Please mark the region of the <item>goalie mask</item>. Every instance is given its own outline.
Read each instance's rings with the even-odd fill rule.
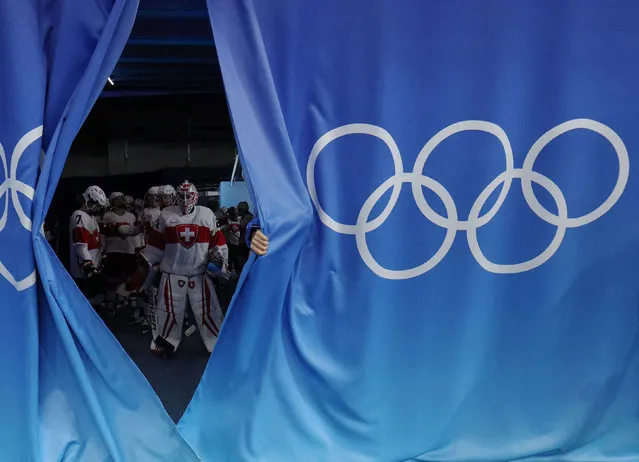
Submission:
[[[185,215],[189,214],[192,212],[198,201],[198,195],[196,187],[188,181],[185,181],[179,185],[176,192],[177,196],[177,203],[180,208]]]
[[[82,196],[88,212],[97,212],[107,206],[108,201],[104,192],[100,187],[93,185],[95,186],[89,186],[86,190],[82,195]]]

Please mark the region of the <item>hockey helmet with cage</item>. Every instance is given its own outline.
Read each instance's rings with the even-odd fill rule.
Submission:
[[[176,191],[177,197],[177,203],[180,208],[185,215],[191,213],[197,204],[199,198],[197,190],[194,184],[186,180],[178,186]]]
[[[82,195],[83,200],[86,206],[87,210],[92,211],[96,211],[107,206],[108,202],[107,198],[103,190],[97,186],[93,185],[88,187]]]

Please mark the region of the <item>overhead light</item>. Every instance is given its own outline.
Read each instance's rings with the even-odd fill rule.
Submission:
[[[108,83],[113,86],[115,85],[114,81],[113,81],[110,76],[108,79]]]

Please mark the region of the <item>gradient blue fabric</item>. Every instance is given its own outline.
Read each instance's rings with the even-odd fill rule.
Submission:
[[[75,1],[21,0],[0,2],[0,155],[4,176],[0,191],[0,292],[2,296],[0,332],[4,347],[0,353],[0,460],[9,462],[58,461],[129,461],[199,460],[180,436],[149,384],[106,328],[66,272],[40,232],[41,227],[72,142],[118,59],[129,35],[138,7],[138,0],[97,0]]]
[[[210,14],[237,138],[256,197],[261,224],[273,241],[270,255],[251,263],[194,400],[179,427],[205,461],[249,461],[615,461],[639,459],[639,221],[637,167],[639,104],[639,5],[633,2],[418,0],[330,0],[319,2],[288,0],[209,0]]]

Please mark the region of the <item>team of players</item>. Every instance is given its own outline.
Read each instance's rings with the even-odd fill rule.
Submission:
[[[146,315],[140,318],[149,320],[152,336],[151,351],[162,356],[170,356],[179,346],[187,303],[191,308],[198,328],[208,351],[212,351],[216,343],[223,316],[213,279],[229,277],[229,253],[224,232],[220,228],[212,210],[198,205],[198,193],[196,187],[187,180],[175,188],[169,185],[149,188],[142,205],[121,193],[112,193],[107,201],[105,193],[97,186],[91,186],[82,194],[81,207],[71,216],[71,274],[88,297],[94,296],[99,287],[107,286],[107,298],[123,293],[146,292],[150,301]],[[227,236],[237,237],[238,241],[231,244],[232,249],[239,243],[241,229],[235,229],[233,215],[224,225]]]

